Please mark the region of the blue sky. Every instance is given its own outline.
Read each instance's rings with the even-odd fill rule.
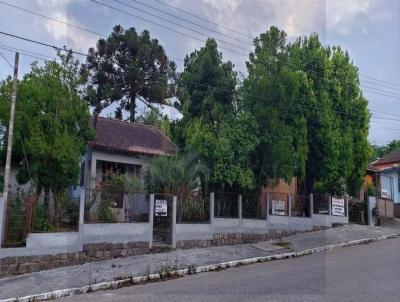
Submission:
[[[246,56],[226,50],[236,48],[232,44],[251,50],[250,41],[246,36],[255,37],[273,25],[285,30],[290,39],[316,32],[320,35],[321,41],[326,44],[339,45],[348,51],[354,62],[359,68],[363,90],[369,101],[369,107],[373,115],[370,132],[370,142],[381,144],[393,139],[400,139],[400,1],[394,0],[218,0],[137,0],[206,27],[223,34],[208,31],[207,34],[231,44],[218,43],[228,49],[221,49],[225,59],[232,60],[239,72],[245,74],[245,66]],[[200,28],[144,6],[134,0],[96,0],[135,15],[139,18],[114,11],[88,0],[1,0],[54,18],[63,20],[107,35],[115,24],[121,24],[127,27],[133,26],[139,31],[149,29],[152,36],[158,39],[165,48],[169,56],[181,60],[186,54],[203,45],[204,36],[144,13],[143,10],[171,21],[190,27],[198,32],[205,32],[205,28]],[[8,7],[0,3],[0,30],[61,46],[66,45],[78,51],[86,52],[89,47],[94,46],[100,36],[71,28],[61,24]],[[0,35],[0,47],[8,46],[54,56],[54,50]],[[159,1],[163,1],[224,26],[208,23],[163,5]],[[29,70],[29,65],[34,59],[22,55],[21,60],[20,77]],[[12,72],[4,59],[0,57],[0,79]],[[0,49],[9,62],[13,63],[13,54],[6,50]],[[196,37],[195,39],[167,30],[166,26]],[[182,62],[177,60],[178,70],[182,70]],[[140,18],[146,19],[163,25],[158,26]],[[236,47],[238,53],[248,52]],[[120,3],[125,3],[137,9],[127,7]],[[374,118],[384,117],[392,120]]]

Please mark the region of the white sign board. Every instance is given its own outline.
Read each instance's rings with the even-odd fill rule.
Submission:
[[[276,215],[285,216],[286,214],[286,202],[283,200],[272,200],[272,215]]]
[[[155,199],[155,216],[167,216],[167,200],[161,200],[157,199],[156,201]]]
[[[332,215],[335,216],[345,216],[345,202],[343,198],[336,198],[332,197]]]

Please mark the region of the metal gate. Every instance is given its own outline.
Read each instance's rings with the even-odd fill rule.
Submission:
[[[166,195],[156,194],[154,197],[154,208],[153,231],[153,245],[172,245],[172,235],[173,199],[173,195]]]
[[[368,203],[365,201],[353,200],[349,200],[348,209],[349,207],[349,222],[351,223],[367,225],[369,224],[368,213]]]

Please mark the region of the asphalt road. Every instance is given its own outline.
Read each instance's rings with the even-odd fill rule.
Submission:
[[[60,299],[59,301],[94,301],[98,302],[109,301],[203,301],[306,301],[360,301],[364,302],[389,301],[400,301],[400,238],[363,245],[349,247],[330,252],[311,255],[298,258],[258,264],[229,269],[224,271],[207,273],[161,282],[109,291],[99,292]]]

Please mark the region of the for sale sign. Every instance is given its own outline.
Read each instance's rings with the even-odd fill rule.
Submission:
[[[276,215],[285,216],[286,214],[286,202],[283,200],[272,200],[272,215]]]
[[[335,216],[345,216],[345,200],[342,198],[336,198],[332,197],[332,215]]]
[[[167,216],[167,200],[161,200],[157,199],[156,201],[155,199],[155,216]]]

